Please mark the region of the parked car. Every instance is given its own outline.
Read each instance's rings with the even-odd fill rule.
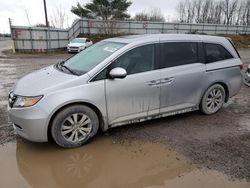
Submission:
[[[65,148],[77,147],[85,143],[97,133],[98,129],[105,131],[110,128],[132,123],[188,112],[200,109],[205,114],[213,114],[219,111],[225,102],[238,93],[242,84],[242,77],[241,70],[243,66],[239,55],[231,41],[223,37],[195,35],[160,34],[158,35],[139,35],[107,39],[93,45],[82,52],[63,62],[48,67],[32,73],[19,80],[10,94],[8,110],[9,116],[17,133],[21,136],[31,141],[46,142],[51,136],[57,144]]]
[[[93,43],[90,39],[86,38],[76,38],[74,39],[68,44],[67,49],[69,53],[73,53],[72,52],[74,53],[79,52],[92,45]]]
[[[250,66],[249,64],[245,74],[244,79],[245,86],[246,85],[250,87]]]

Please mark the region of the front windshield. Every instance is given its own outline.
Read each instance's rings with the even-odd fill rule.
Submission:
[[[116,51],[126,45],[127,44],[114,42],[105,41],[101,41],[79,53],[66,61],[65,61],[64,65],[67,66],[67,67],[80,75],[84,74],[92,69],[104,60],[110,56]]]
[[[74,39],[69,43],[85,43],[86,41],[86,39],[76,38]]]

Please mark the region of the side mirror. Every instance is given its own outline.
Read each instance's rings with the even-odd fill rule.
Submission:
[[[126,70],[120,67],[116,67],[118,68],[114,68],[109,72],[109,76],[114,79],[117,78],[122,79],[126,77],[127,75],[127,74]]]

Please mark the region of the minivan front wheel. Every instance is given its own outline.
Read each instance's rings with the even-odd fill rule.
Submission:
[[[66,108],[59,112],[55,117],[52,123],[51,129],[51,133],[53,138],[58,145],[65,148],[72,148],[80,146],[87,142],[89,139],[96,135],[97,132],[99,127],[99,122],[98,117],[94,111],[90,108],[86,106],[82,105],[74,105]]]
[[[215,84],[208,88],[203,97],[200,105],[200,109],[203,113],[208,115],[213,114],[219,111],[222,107],[224,103],[226,95],[225,90],[223,86],[219,84]]]

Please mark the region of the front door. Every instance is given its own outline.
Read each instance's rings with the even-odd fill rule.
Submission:
[[[151,44],[143,46],[137,47],[127,52],[121,56],[111,64],[109,70],[116,67],[121,67],[126,70],[128,75],[123,79],[105,79],[108,118],[109,124],[113,126],[135,121],[146,118],[150,116],[159,114],[160,100],[160,89],[159,85],[160,77],[160,70],[157,70],[157,60],[155,51],[155,44]]]

